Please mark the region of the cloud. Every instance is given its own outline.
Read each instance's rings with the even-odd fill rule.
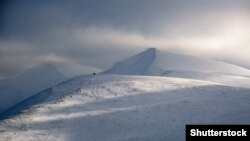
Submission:
[[[247,0],[189,0],[190,1],[182,0],[128,0],[124,1],[118,0],[108,0],[104,1],[92,0],[77,0],[73,2],[69,0],[29,0],[25,1],[17,0],[4,3],[1,16],[0,32],[0,73],[2,77],[10,76],[44,61],[70,62],[78,64],[84,64],[105,69],[111,66],[113,63],[145,49],[149,47],[156,47],[160,48],[198,56],[203,56],[227,61],[250,67],[249,61],[250,41],[250,2]]]
[[[103,47],[103,45],[116,47],[119,48],[123,48],[124,46],[133,47],[137,47],[141,48],[146,47],[150,47],[154,46],[162,49],[173,50],[187,53],[195,55],[200,55],[210,57],[220,58],[227,57],[233,57],[232,53],[236,53],[240,54],[244,56],[249,56],[248,50],[250,51],[249,45],[250,33],[250,28],[247,26],[249,21],[244,21],[245,18],[241,19],[238,19],[238,22],[231,22],[228,24],[224,24],[216,27],[217,31],[213,34],[209,35],[196,34],[188,35],[182,34],[178,36],[168,37],[151,37],[143,36],[142,34],[124,31],[120,31],[115,29],[102,28],[92,27],[85,29],[78,29],[75,33],[75,38],[79,44],[87,44],[87,45]],[[237,59],[237,56],[233,59]],[[227,52],[224,51],[227,50]]]

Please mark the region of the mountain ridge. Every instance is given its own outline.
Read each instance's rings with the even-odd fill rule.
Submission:
[[[114,64],[111,68],[106,71],[102,72],[105,74],[120,74],[143,75],[156,75],[160,76],[166,71],[171,70],[190,71],[203,72],[212,73],[210,72],[219,73],[228,73],[242,75],[246,75],[250,76],[250,70],[236,65],[224,62],[201,58],[199,57],[182,54],[156,49],[157,48],[149,48],[147,50],[130,57],[124,60],[122,60]],[[141,59],[142,54],[144,56],[143,57],[148,59]]]

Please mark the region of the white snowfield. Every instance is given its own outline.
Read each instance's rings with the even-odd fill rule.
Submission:
[[[148,76],[105,75],[104,75],[88,76],[80,76],[40,93],[30,98],[16,106],[6,113],[6,119],[0,122],[0,141],[185,141],[185,124],[250,124],[250,89],[238,87],[227,86],[216,83],[188,79]],[[12,117],[7,116],[14,115],[22,110],[22,113]]]

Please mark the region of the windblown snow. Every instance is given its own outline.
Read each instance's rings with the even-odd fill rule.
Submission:
[[[249,70],[230,64],[167,52],[160,52],[152,48],[145,51],[123,61],[117,63],[110,69],[98,75],[86,75],[78,76],[43,91],[21,102],[10,109],[1,116],[0,127],[0,141],[68,141],[162,141],[185,141],[185,124],[250,124],[250,101]]]

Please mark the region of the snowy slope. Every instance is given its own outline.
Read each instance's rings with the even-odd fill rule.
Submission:
[[[222,62],[200,58],[192,56],[185,55],[161,50],[157,50],[154,48],[150,48],[150,49],[119,62],[113,65],[113,67],[108,70],[103,72],[105,74],[115,74],[138,75],[161,76],[169,76],[174,77],[196,79],[217,82],[229,85],[236,86],[250,87],[250,70],[234,65]]]
[[[239,75],[223,73],[209,73],[190,71],[186,71],[172,70],[168,70],[170,71],[166,71],[162,76],[170,77],[185,78],[201,80],[213,82],[215,82],[227,85],[234,86],[250,88],[250,76]]]
[[[63,83],[28,99],[11,110],[6,115],[15,113],[20,110],[24,112],[23,113],[0,122],[0,141],[17,141],[21,140],[32,141],[34,140],[39,141],[84,141],[150,141],[154,140],[181,141],[185,141],[185,124],[250,124],[250,89],[226,86],[215,83],[188,79],[146,76],[104,75],[98,75],[96,76],[86,76],[76,77],[69,81]]]

